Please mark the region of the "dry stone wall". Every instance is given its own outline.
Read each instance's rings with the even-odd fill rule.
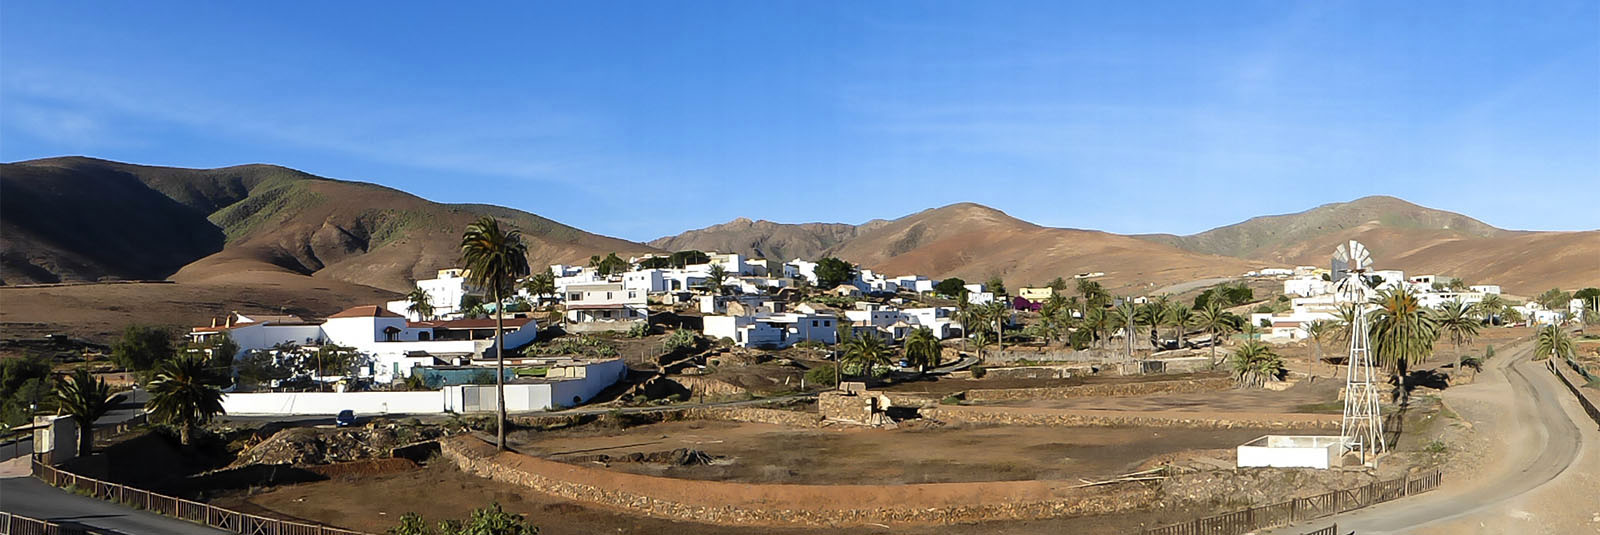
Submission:
[[[690,480],[639,475],[550,461],[511,452],[499,452],[476,437],[460,436],[442,441],[441,453],[467,472],[557,496],[661,518],[734,525],[844,527],[874,524],[947,524],[1002,520],[1036,519],[1116,513],[1146,506],[1156,498],[1156,486],[1136,482],[1076,489],[1074,481],[1014,481],[894,485],[770,485]]]
[[[1065,399],[1070,398],[1136,396],[1156,394],[1206,392],[1227,390],[1235,387],[1232,378],[1217,377],[1212,378],[1083,385],[1078,386],[1000,389],[973,389],[966,392],[966,399],[970,401],[990,401],[1032,399]]]

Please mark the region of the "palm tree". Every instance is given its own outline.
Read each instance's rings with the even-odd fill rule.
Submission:
[[[180,443],[186,446],[191,444],[194,428],[207,422],[216,415],[224,413],[221,391],[206,382],[207,371],[204,359],[185,355],[167,362],[159,370],[155,379],[148,384],[150,399],[147,405],[150,414],[161,421],[178,424],[180,431]]]
[[[548,311],[550,302],[539,299],[540,296],[553,295],[556,291],[554,276],[548,269],[541,272],[533,274],[522,281],[520,288],[540,304],[540,308]],[[547,323],[551,322],[548,313],[545,318]]]
[[[1133,341],[1136,336],[1135,331],[1139,323],[1142,308],[1135,305],[1129,300],[1125,300],[1113,309],[1111,314],[1112,322],[1124,330],[1127,351],[1126,356],[1129,361],[1134,360],[1133,353]]]
[[[1211,366],[1215,367],[1218,362],[1216,355],[1216,347],[1222,343],[1224,337],[1236,330],[1236,326],[1220,301],[1213,299],[1206,302],[1196,313],[1195,326],[1210,334],[1212,338],[1211,349]]]
[[[1435,322],[1441,335],[1450,339],[1457,355],[1457,366],[1452,368],[1452,376],[1462,360],[1465,356],[1461,351],[1461,345],[1470,342],[1478,333],[1480,323],[1472,314],[1472,308],[1456,300],[1450,300],[1434,310]]]
[[[1537,335],[1534,360],[1542,360],[1553,356],[1571,359],[1574,354],[1574,347],[1572,339],[1566,331],[1555,325],[1548,325],[1539,329]]]
[[[407,307],[407,311],[417,315],[420,320],[425,321],[430,320],[434,313],[434,309],[431,303],[431,295],[424,289],[420,288],[416,288],[405,296],[405,300],[409,302]]]
[[[495,343],[497,366],[496,380],[497,400],[497,447],[505,451],[506,411],[504,388],[504,331],[502,298],[516,279],[529,273],[526,245],[522,241],[520,231],[513,229],[506,231],[502,230],[497,220],[486,215],[467,227],[461,241],[461,261],[470,269],[469,282],[481,288],[489,289],[497,305],[495,313],[496,326]]]
[[[919,371],[924,371],[930,366],[936,366],[939,362],[941,351],[941,347],[937,338],[930,328],[923,326],[912,331],[906,338],[904,345],[904,349],[906,360],[919,368]]]
[[[1162,317],[1165,324],[1175,328],[1177,345],[1179,349],[1183,348],[1185,341],[1187,328],[1193,325],[1196,320],[1196,314],[1190,306],[1181,302],[1174,301],[1168,305]]]
[[[1092,281],[1088,279],[1077,279],[1076,284],[1076,289],[1083,298],[1084,314],[1087,314],[1088,309],[1098,306],[1104,306],[1108,301],[1109,296],[1098,282]]]
[[[1110,326],[1112,321],[1104,308],[1092,308],[1086,312],[1082,322],[1083,327],[1089,329],[1093,335],[1093,340],[1097,348],[1101,346],[1106,337],[1105,333],[1110,330]]]
[[[981,307],[979,307],[984,309],[983,316],[989,321],[993,322],[995,342],[999,345],[999,350],[1003,352],[1005,348],[1003,336],[1004,323],[1008,318],[1008,313],[1010,309],[1009,302],[998,297]]]
[[[77,424],[79,441],[78,452],[80,456],[89,454],[93,448],[93,423],[109,411],[111,394],[104,380],[96,378],[85,368],[78,368],[67,378],[57,383],[55,393],[59,406]]]
[[[870,377],[873,367],[890,364],[889,349],[877,335],[870,335],[852,337],[847,343],[845,355],[845,360],[861,367],[863,375]]]
[[[1435,318],[1420,303],[1415,294],[1406,289],[1390,288],[1380,292],[1371,302],[1379,307],[1370,325],[1371,348],[1376,354],[1378,361],[1395,376],[1403,401],[1409,401],[1409,393],[1406,389],[1405,378],[1411,364],[1423,361],[1431,354],[1439,333]]]
[[[1507,305],[1504,299],[1499,294],[1486,294],[1474,307],[1478,315],[1485,321],[1492,325],[1500,323],[1500,317]]]
[[[1302,329],[1306,332],[1308,338],[1312,340],[1315,350],[1315,354],[1308,368],[1308,376],[1314,377],[1314,363],[1324,360],[1322,344],[1339,330],[1338,323],[1334,320],[1313,320],[1302,325]]]
[[[1269,379],[1275,380],[1281,378],[1285,371],[1281,357],[1266,345],[1254,340],[1249,340],[1233,352],[1232,363],[1236,379],[1242,386],[1251,387],[1260,387]]]
[[[722,295],[724,291],[724,286],[727,276],[726,270],[719,264],[713,264],[709,269],[706,280],[706,284],[710,292],[714,295]]]

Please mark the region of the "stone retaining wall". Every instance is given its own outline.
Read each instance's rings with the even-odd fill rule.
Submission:
[[[685,419],[701,419],[772,424],[804,428],[815,428],[821,425],[822,418],[819,413],[747,407],[735,408],[694,408],[686,409],[681,412],[681,417]]]
[[[941,405],[922,409],[918,412],[922,417],[945,422],[1009,425],[1075,427],[1114,426],[1213,428],[1324,429],[1338,430],[1343,416],[1331,414],[1234,413],[1217,416],[1209,416],[1202,413],[1170,411],[1132,411],[1057,409]]]
[[[694,376],[678,375],[669,378],[691,391],[692,395],[721,396],[736,396],[749,393],[744,388],[711,378]]]
[[[1210,378],[1102,384],[1059,387],[992,389],[973,389],[966,392],[965,398],[970,401],[988,401],[1030,399],[1061,399],[1087,397],[1109,397],[1220,391],[1234,388],[1234,379],[1223,377]]]
[[[1155,485],[1128,483],[1075,489],[1076,481],[1016,481],[890,485],[801,485],[749,484],[678,479],[640,475],[550,461],[511,452],[496,452],[494,447],[473,436],[459,436],[442,441],[441,453],[466,472],[569,499],[606,506],[655,517],[732,525],[842,527],[876,524],[946,524],[1001,520],[1035,519],[1116,513],[1145,506],[1155,500]]]

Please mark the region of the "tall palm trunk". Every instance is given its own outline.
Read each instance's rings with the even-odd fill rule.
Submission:
[[[507,413],[504,392],[504,359],[503,336],[503,306],[500,289],[497,284],[493,291],[497,306],[495,316],[496,321],[495,344],[497,363],[496,383],[497,397],[497,446],[499,450],[507,450],[506,443],[506,435]]]

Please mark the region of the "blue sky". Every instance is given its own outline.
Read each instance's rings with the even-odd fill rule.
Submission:
[[[1389,194],[1512,229],[1600,229],[1600,73],[1600,2],[773,2],[763,1],[464,5],[341,2],[327,3],[6,2],[0,5],[0,160],[78,154],[139,163],[196,167],[271,162],[329,177],[382,183],[442,202],[486,202],[528,210],[594,232],[642,241],[743,216],[787,222],[861,222],[963,201],[987,204],[1038,224],[1129,232],[1193,233],[1260,215],[1293,212],[1371,194]]]

